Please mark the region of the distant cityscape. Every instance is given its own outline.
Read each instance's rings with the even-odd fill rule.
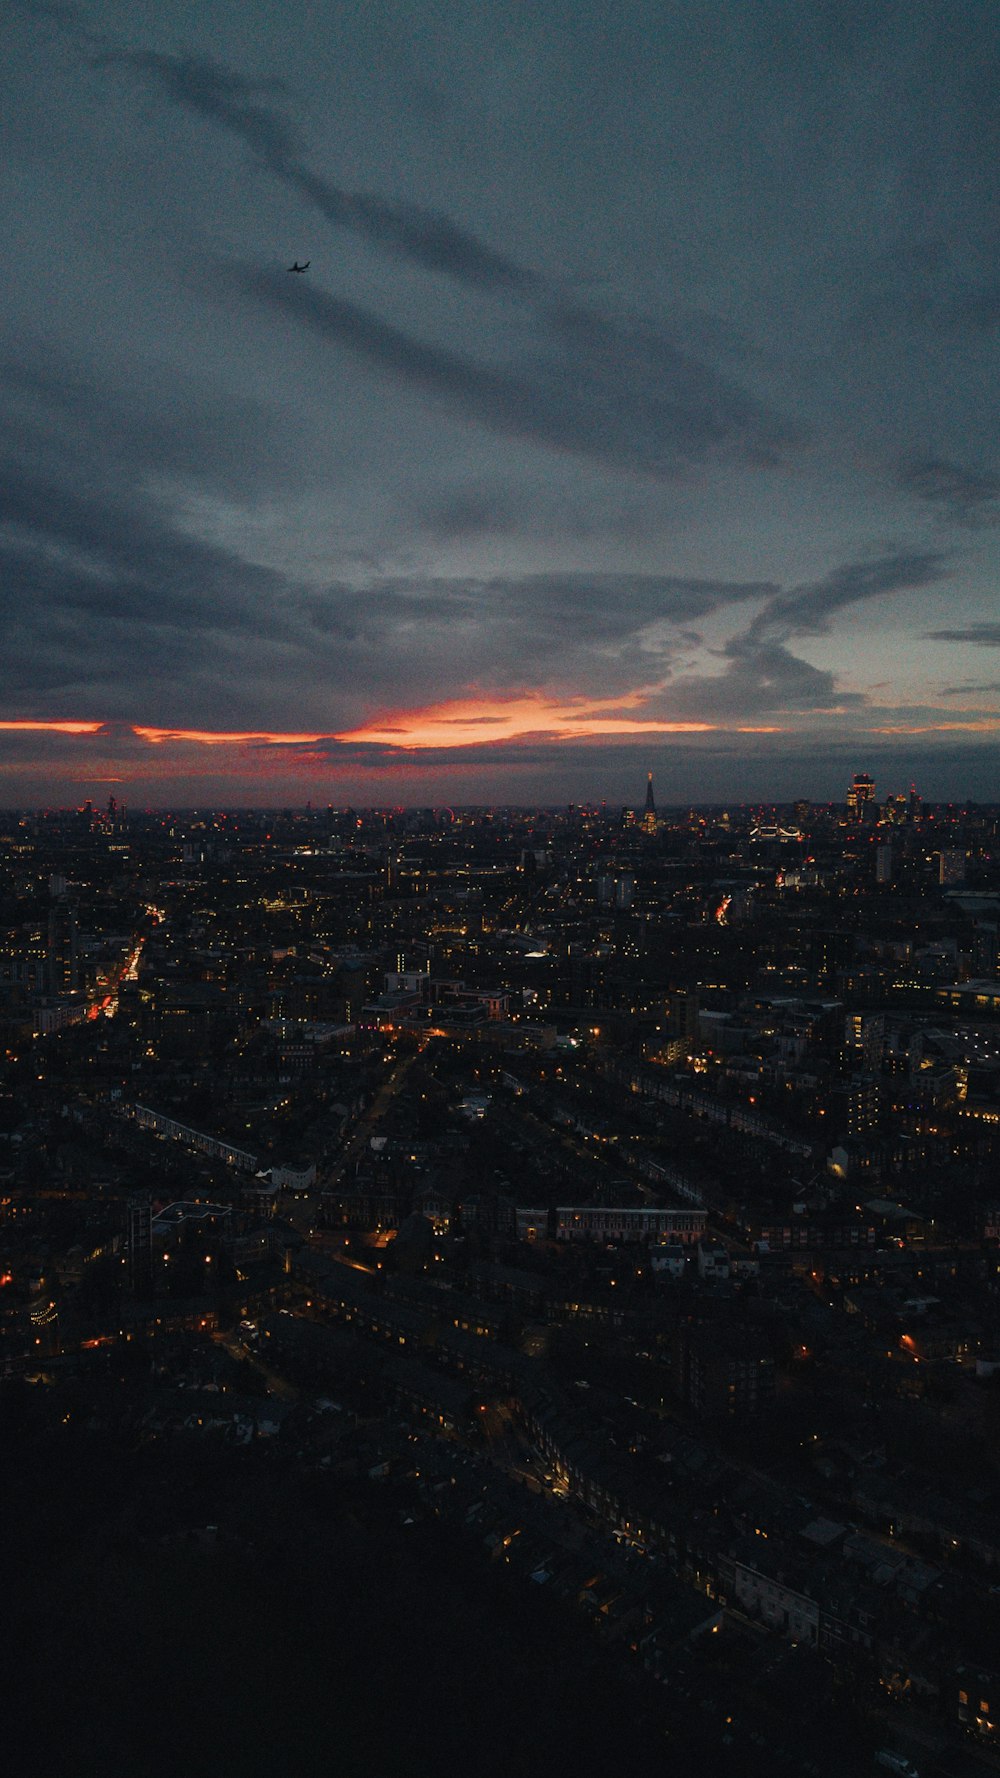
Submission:
[[[156,1532],[94,1484],[108,1548],[145,1540],[256,1573],[263,1558],[238,1503],[248,1489],[299,1490],[318,1514],[349,1511],[372,1541],[409,1534],[539,1620],[538,1641],[572,1672],[581,1635],[612,1695],[663,1756],[722,1772],[825,1776],[869,1768],[962,1778],[1000,1755],[1000,805],[933,803],[857,772],[838,803],[658,808],[651,773],[631,806],[136,811],[121,804],[0,812],[0,1364],[6,1434],[42,1474],[119,1449],[163,1519]],[[189,1465],[214,1480],[154,1491]]]

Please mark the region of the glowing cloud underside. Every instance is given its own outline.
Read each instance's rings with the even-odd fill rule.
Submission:
[[[62,720],[56,721],[32,720],[2,720],[0,724],[0,732],[48,732],[75,735],[94,734],[99,732],[104,726],[103,722]]]
[[[213,748],[306,748],[327,742],[375,747],[406,753],[528,741],[583,741],[619,737],[661,735],[694,735],[717,732],[722,725],[698,721],[671,721],[644,717],[640,714],[650,692],[640,690],[612,699],[552,699],[539,693],[504,699],[472,698],[395,711],[347,731],[217,730],[84,720],[0,720],[0,732],[29,732],[59,734],[77,738],[98,736],[113,749],[116,733],[129,734],[154,748],[188,745]],[[781,728],[740,726],[735,733],[780,734]]]
[[[905,724],[885,725],[875,728],[869,732],[881,735],[914,735],[949,732],[992,733],[1000,730],[1000,718],[985,718],[971,721],[953,721],[917,724]]]
[[[613,700],[554,702],[538,695],[498,701],[479,700],[455,701],[419,709],[396,712],[387,718],[335,736],[338,741],[387,745],[415,751],[431,748],[457,747],[543,736],[554,740],[595,738],[616,735],[705,733],[715,726],[707,723],[645,720],[619,715],[621,710],[642,702],[639,695]]]
[[[182,742],[211,746],[216,745],[235,745],[251,743],[281,745],[297,745],[314,743],[329,737],[322,732],[299,733],[295,732],[276,732],[256,730],[244,731],[215,731],[175,728],[163,728],[135,725],[133,731],[139,738],[153,745]]]

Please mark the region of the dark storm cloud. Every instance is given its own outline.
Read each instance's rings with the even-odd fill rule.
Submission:
[[[4,639],[0,670],[4,714],[40,715],[56,703],[72,701],[68,715],[144,717],[169,686],[170,717],[207,697],[199,680],[213,662],[221,669],[232,656],[279,640],[283,578],[181,528],[171,500],[152,491],[165,477],[232,495],[280,485],[283,472],[267,416],[251,403],[196,403],[175,378],[170,403],[145,407],[129,389],[102,388],[55,351],[44,355],[29,343],[18,360],[0,364],[0,469],[4,490],[0,551],[0,602]],[[145,387],[157,382],[154,366]]]
[[[266,431],[256,410],[192,416],[177,401],[170,420],[134,408],[114,390],[99,391],[68,362],[43,364],[29,355],[0,374],[0,399],[9,449],[2,467],[6,496],[0,557],[5,634],[0,683],[20,709],[33,694],[80,690],[91,712],[94,700],[112,700],[93,714],[133,714],[137,720],[206,720],[220,707],[199,676],[210,660],[223,668],[239,659],[252,693],[258,672],[323,659],[334,690],[382,665],[386,695],[415,698],[419,684],[441,695],[441,681],[458,662],[468,678],[500,686],[571,664],[588,680],[596,672],[627,677],[645,626],[689,623],[720,605],[770,595],[771,585],[640,575],[534,575],[458,581],[389,578],[361,587],[342,581],[314,590],[179,528],[171,504],[151,490],[155,478],[170,473],[207,485],[246,481],[247,437]],[[592,650],[613,645],[620,663],[593,662]],[[236,684],[223,699],[230,712],[246,693]],[[167,710],[160,694],[167,683],[177,703]],[[151,695],[156,711],[141,705]]]
[[[91,57],[95,67],[130,69],[177,106],[226,130],[262,162],[267,169],[311,203],[325,219],[428,270],[489,290],[529,294],[543,288],[542,278],[499,252],[440,212],[405,202],[393,202],[376,194],[351,191],[315,173],[304,160],[297,128],[276,106],[263,101],[285,91],[282,81],[248,79],[209,57],[129,49],[91,28],[82,9],[52,0],[30,0],[25,9],[51,21],[98,52]]]
[[[946,33],[918,18],[899,51],[899,68],[911,67],[901,142],[891,145],[895,188],[887,246],[864,271],[867,289],[858,318],[867,327],[874,317],[953,327],[993,328],[1000,317],[1000,293],[989,248],[989,194],[996,148],[995,27],[985,11],[967,32]],[[279,89],[272,83],[249,80],[209,57],[189,51],[173,55],[109,44],[102,59],[130,70],[179,107],[224,129],[329,221],[412,263],[482,289],[547,300],[550,325],[585,333],[589,320],[537,273],[436,210],[348,189],[309,167],[297,131],[273,100]],[[867,18],[846,52],[833,46],[837,31],[818,23],[782,31],[787,67],[775,55],[775,7],[761,7],[746,28],[742,74],[752,93],[756,82],[794,70],[789,107],[807,118],[812,138],[798,145],[806,169],[820,150],[853,160],[859,142],[873,134],[878,155],[890,165],[890,144],[878,141],[885,124],[872,116],[868,65],[884,54],[905,21]],[[760,190],[767,191],[774,177],[757,141],[737,138]],[[673,34],[669,8],[647,48],[655,68]],[[734,58],[735,36],[724,29],[711,45],[721,70]],[[823,111],[832,101],[844,114],[842,142]],[[788,130],[786,157],[790,163],[796,140],[785,120],[770,119],[773,134]],[[410,74],[408,98],[419,105],[427,85]],[[733,124],[724,107],[718,117],[724,135]],[[886,81],[893,103],[899,105],[898,81]]]
[[[972,529],[1000,524],[1000,476],[993,473],[982,473],[941,458],[912,459],[900,466],[899,481],[902,488],[918,497],[947,520]]]
[[[77,610],[92,623],[93,639],[99,644],[109,624],[126,619],[137,624],[188,631],[198,622],[205,631],[244,629],[265,637],[273,627],[267,605],[281,587],[279,577],[198,540],[187,539],[149,513],[144,515],[60,490],[53,485],[27,479],[0,458],[0,475],[4,475],[7,521],[12,530],[4,545],[8,577],[0,595],[8,622],[29,616],[22,599],[27,584],[49,612]],[[149,594],[150,603],[139,603],[142,594]]]
[[[674,474],[690,459],[732,454],[760,464],[774,459],[782,432],[756,403],[710,372],[660,344],[650,353],[637,339],[628,353],[617,350],[572,365],[540,355],[523,369],[499,369],[449,349],[419,340],[351,301],[252,267],[230,273],[240,288],[321,337],[363,359],[392,380],[424,391],[487,429],[595,459],[605,465],[656,474]]]
[[[687,627],[716,611],[773,594],[772,584],[636,574],[543,573],[518,576],[381,579],[360,590],[343,584],[301,594],[299,605],[320,639],[330,633],[338,638],[340,680],[378,660],[383,698],[425,705],[446,694],[511,692],[539,685],[571,697],[575,692],[614,696],[662,679],[691,640]]]
[[[616,320],[582,306],[540,273],[513,260],[439,212],[372,194],[349,191],[312,170],[302,156],[296,131],[282,113],[260,99],[275,87],[243,77],[205,57],[113,48],[97,60],[133,70],[184,109],[209,120],[238,138],[269,171],[313,205],[326,220],[419,267],[480,291],[524,300],[539,337],[538,353],[521,371],[501,372],[414,340],[379,318],[333,296],[309,305],[314,292],[292,291],[261,273],[258,293],[397,376],[443,395],[482,423],[631,467],[663,473],[686,459],[712,452],[731,453],[759,466],[776,462],[798,431],[767,411],[759,400],[680,349],[670,334],[644,320]]]
[[[0,458],[4,490],[3,541],[7,571],[0,592],[12,622],[44,623],[46,612],[79,610],[82,619],[91,616],[91,639],[98,647],[108,625],[120,619],[183,630],[199,616],[223,627],[266,628],[266,613],[279,585],[277,578],[180,529],[168,502],[149,491],[154,477],[174,476],[225,491],[254,488],[261,467],[246,469],[246,443],[252,432],[268,458],[264,417],[249,404],[193,411],[177,389],[171,410],[158,416],[107,386],[102,392],[58,355],[44,368],[30,352],[21,362],[0,363],[0,414],[6,446]],[[205,585],[212,587],[211,606],[201,596]]]
[[[199,541],[184,538],[153,511],[128,510],[105,499],[72,494],[4,466],[8,528],[0,539],[0,606],[4,635],[0,685],[4,706],[35,715],[51,706],[53,694],[76,695],[75,715],[126,715],[146,721],[168,687],[185,709],[211,696],[198,682],[204,670],[224,671],[234,648],[258,648],[277,640],[272,604],[282,589],[277,577]]]
[[[278,714],[282,681],[319,683],[313,695],[338,727],[355,726],[370,698],[415,704],[470,685],[499,689],[562,679],[569,689],[627,687],[668,667],[686,626],[723,605],[773,595],[773,584],[636,574],[538,574],[504,577],[388,577],[310,587],[183,528],[172,500],[156,491],[164,473],[205,486],[246,487],[247,437],[267,430],[255,408],[190,417],[178,401],[169,420],[134,409],[111,389],[100,392],[68,362],[41,364],[29,354],[23,362],[0,367],[0,407],[9,448],[0,462],[6,495],[0,544],[0,601],[5,639],[0,675],[5,715],[56,713],[189,725],[253,726],[262,695],[269,713],[262,726],[289,726]]]
[[[411,486],[404,498],[406,521],[418,538],[442,545],[483,543],[492,537],[518,538],[523,548],[544,538],[592,543],[601,552],[613,538],[632,548],[651,536],[659,540],[664,516],[661,485],[619,477],[605,478],[602,488],[595,487],[589,476],[580,477],[574,460],[555,481],[522,472],[507,476],[484,472],[473,480],[465,470],[446,480],[442,489],[426,490]]]
[[[670,679],[700,620],[721,609],[762,601],[760,613],[723,651],[729,666],[720,679],[680,681],[670,693],[671,714],[736,718],[772,709],[809,710],[835,700],[834,678],[798,659],[784,646],[792,636],[820,633],[841,608],[880,594],[926,584],[940,574],[942,558],[925,553],[842,567],[821,581],[784,590],[770,582],[627,573],[559,573],[461,577],[395,576],[310,587],[180,528],[172,506],[154,491],[154,471],[200,476],[201,458],[215,459],[217,427],[147,421],[94,390],[66,364],[45,368],[13,365],[6,380],[9,450],[3,470],[7,493],[0,565],[6,644],[0,666],[0,685],[14,713],[39,714],[60,699],[81,700],[73,714],[199,726],[289,726],[276,715],[282,679],[320,681],[313,698],[338,728],[357,726],[373,703],[418,706],[455,695],[560,687],[563,694],[620,695]],[[357,311],[306,291],[307,308],[356,328]],[[370,349],[406,354],[407,343],[362,324]],[[434,353],[418,373],[441,377],[442,357]],[[445,362],[445,377],[465,378],[461,360]],[[29,425],[22,403],[31,396]]]
[[[493,249],[440,213],[408,203],[393,202],[373,194],[349,191],[312,171],[302,157],[297,132],[278,110],[261,102],[261,93],[274,93],[276,83],[249,81],[206,57],[113,49],[97,59],[105,66],[119,65],[139,73],[175,103],[229,131],[263,162],[267,169],[309,201],[328,222],[348,230],[426,269],[487,290],[528,294],[542,288],[537,275]]]
[[[981,647],[991,648],[1000,647],[1000,622],[981,621],[963,627],[945,628],[927,632],[928,639],[932,640],[959,643],[968,643]]]
[[[514,578],[496,577],[468,584],[471,591],[488,604],[498,598],[520,623],[535,615],[541,628],[562,639],[564,647],[577,631],[604,639],[622,634],[623,625],[630,630],[661,622],[680,624],[696,620],[723,606],[775,595],[774,583],[763,581],[738,581],[633,573],[591,573],[552,572]]]
[[[354,602],[353,632],[383,635],[393,628],[407,629],[416,624],[440,623],[453,635],[469,624],[510,624],[518,630],[524,646],[572,649],[576,642],[604,642],[631,635],[659,623],[686,625],[721,607],[773,595],[774,583],[729,581],[635,573],[550,572],[518,576],[410,577],[384,578],[364,589],[338,584],[302,597],[316,628],[343,627],[345,607]]]
[[[100,379],[57,347],[33,337],[17,339],[0,362],[0,435],[27,470],[73,482],[74,487],[118,484],[131,498],[142,499],[136,483],[141,476],[173,477],[196,484],[200,490],[237,498],[274,494],[293,483],[301,487],[301,468],[289,465],[286,415],[278,405],[205,390],[193,373],[166,372],[155,360],[140,363],[134,375],[117,377],[106,369]]]

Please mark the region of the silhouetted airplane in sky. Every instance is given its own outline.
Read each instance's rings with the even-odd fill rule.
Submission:
[[[312,262],[307,261],[304,264],[294,263],[291,267],[287,268],[290,273],[304,273]]]

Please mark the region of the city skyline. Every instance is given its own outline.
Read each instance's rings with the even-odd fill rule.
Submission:
[[[403,3],[280,30],[267,10],[24,3],[12,21],[7,71],[10,346],[4,362],[6,643],[0,675],[0,804],[23,807],[118,795],[137,805],[640,803],[648,769],[661,804],[842,799],[853,771],[936,801],[994,798],[997,732],[995,361],[998,305],[991,226],[999,23],[987,5],[760,7],[667,5],[609,20],[602,8],[502,8],[486,23],[447,3],[430,18]]]

